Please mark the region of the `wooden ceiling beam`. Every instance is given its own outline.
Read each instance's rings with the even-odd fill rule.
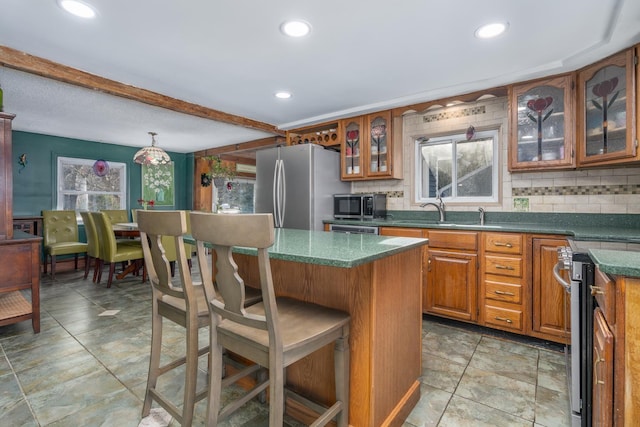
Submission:
[[[276,135],[284,136],[285,132],[270,124],[235,115],[184,101],[134,86],[128,85],[35,56],[4,46],[0,46],[0,65],[10,68],[93,90],[181,113],[256,130],[272,133]]]
[[[220,156],[226,153],[240,154],[244,151],[254,151],[259,149],[263,149],[285,144],[286,142],[284,137],[276,136],[278,137],[272,137],[260,139],[243,143],[233,144],[220,147],[212,148],[193,153],[195,157],[212,156]]]

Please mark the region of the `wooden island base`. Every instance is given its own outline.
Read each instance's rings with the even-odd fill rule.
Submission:
[[[351,315],[350,356],[350,387],[349,424],[358,427],[400,426],[420,398],[421,352],[421,247],[414,247],[405,251],[350,268],[345,268],[276,259],[271,259],[274,287],[277,295],[295,298],[346,311]],[[289,387],[314,400],[328,405],[335,402],[334,382],[333,348],[328,346],[317,353],[290,366],[287,371],[287,383]],[[256,256],[234,254],[241,275],[247,284],[259,282]],[[287,405],[288,413],[304,422],[309,420],[306,409]]]

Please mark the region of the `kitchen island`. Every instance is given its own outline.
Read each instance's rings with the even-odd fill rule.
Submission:
[[[269,249],[274,286],[277,295],[290,297],[345,311],[351,315],[350,338],[350,386],[349,425],[360,427],[400,426],[420,397],[422,311],[421,306],[421,276],[422,250],[428,239],[320,232],[286,229],[276,229],[274,246]],[[287,371],[287,384],[298,392],[325,404],[335,402],[333,367],[333,348],[328,346],[315,354],[290,366]],[[239,272],[247,284],[259,283],[256,252],[245,248],[236,248],[234,256]],[[305,409],[287,401],[287,412],[305,423],[310,416]]]

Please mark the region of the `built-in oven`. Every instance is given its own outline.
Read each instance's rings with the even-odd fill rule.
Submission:
[[[595,267],[587,252],[583,252],[569,246],[558,248],[558,262],[554,269],[554,276],[559,284],[563,286],[570,303],[565,305],[565,325],[570,325],[569,340],[566,344],[565,349],[567,372],[567,379],[571,413],[571,421],[572,427],[584,426],[591,427],[592,414],[593,321],[595,300],[591,293],[591,288],[594,284],[594,277]],[[568,275],[563,275],[561,271],[566,271]]]

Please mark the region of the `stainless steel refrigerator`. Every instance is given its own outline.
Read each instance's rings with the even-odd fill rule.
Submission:
[[[351,184],[340,180],[340,153],[325,149],[321,145],[305,144],[256,151],[256,188],[255,213],[273,213],[276,227],[315,230],[323,230],[323,220],[333,218],[333,194],[349,193]]]

